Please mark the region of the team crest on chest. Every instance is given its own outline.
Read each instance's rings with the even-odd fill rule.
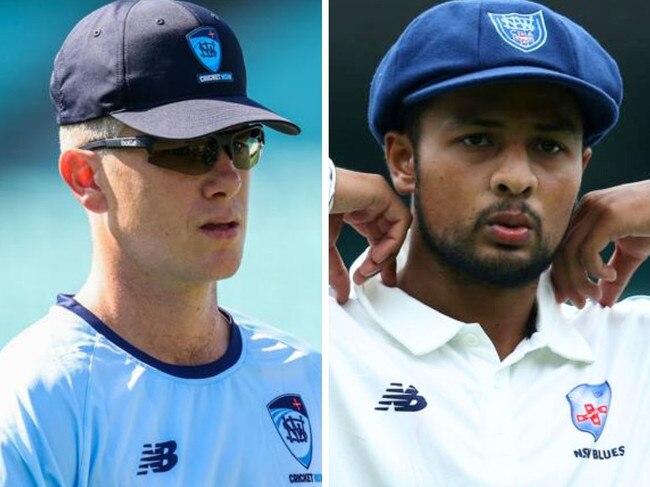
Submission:
[[[312,434],[310,422],[306,407],[301,397],[296,394],[284,394],[272,400],[267,406],[269,412],[274,425],[282,440],[295,459],[307,469],[310,466],[312,458]]]
[[[593,436],[596,442],[602,434],[610,410],[611,394],[610,384],[606,381],[598,385],[586,384],[582,384],[573,388],[566,396],[571,406],[571,416],[573,424],[578,430],[589,433]]]
[[[498,34],[506,43],[515,48],[524,52],[531,52],[536,50],[543,46],[547,38],[547,33],[542,10],[531,14],[510,13],[508,14],[487,13]]]

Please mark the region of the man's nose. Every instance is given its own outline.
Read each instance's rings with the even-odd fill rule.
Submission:
[[[235,167],[231,158],[222,146],[219,151],[213,168],[207,174],[203,187],[204,195],[208,198],[222,197],[229,198],[237,194],[241,188],[242,182],[242,172]]]
[[[490,185],[493,192],[500,196],[518,196],[529,197],[536,191],[538,184],[537,176],[533,170],[533,162],[525,144],[512,144],[503,149],[498,157],[498,164],[491,178]]]

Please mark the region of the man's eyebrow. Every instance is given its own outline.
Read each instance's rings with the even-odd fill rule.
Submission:
[[[497,128],[504,127],[504,123],[498,120],[485,118],[476,117],[454,116],[450,121],[450,126],[479,126],[487,128]]]
[[[549,122],[537,123],[534,126],[535,130],[542,132],[567,132],[572,134],[580,132],[576,124],[572,121],[568,119],[561,117],[556,117],[553,121]]]
[[[559,132],[576,133],[580,132],[576,123],[567,118],[560,116],[555,116],[547,122],[539,122],[534,124],[533,127],[536,131],[543,132]],[[449,126],[453,127],[474,126],[488,128],[505,128],[505,123],[497,119],[475,117],[455,116],[451,118]]]

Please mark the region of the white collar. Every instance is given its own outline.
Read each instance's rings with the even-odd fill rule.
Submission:
[[[354,293],[369,316],[390,335],[412,353],[417,356],[426,354],[444,345],[457,335],[468,324],[449,317],[417,300],[396,287],[388,287],[382,284],[380,276],[376,275],[361,286],[353,284]],[[529,340],[524,340],[507,360],[517,360],[530,351],[545,347],[556,354],[568,360],[591,363],[595,360],[594,352],[586,341],[564,314],[561,306],[555,301],[549,271],[541,275],[537,292],[537,307],[536,331]],[[404,266],[408,252],[408,238],[397,258],[398,270]],[[364,259],[368,249],[355,262],[350,271],[350,276]]]

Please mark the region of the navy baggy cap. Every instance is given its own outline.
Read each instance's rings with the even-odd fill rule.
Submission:
[[[188,2],[169,0],[121,0],[109,4],[93,12],[80,21],[69,34],[56,57],[51,80],[50,93],[57,112],[57,122],[62,125],[75,123],[110,115],[129,126],[152,136],[174,139],[186,139],[198,137],[244,123],[260,122],[283,133],[294,135],[301,132],[297,125],[247,97],[246,71],[242,51],[236,36],[227,24],[211,11]]]
[[[412,21],[382,60],[372,80],[369,104],[369,125],[374,136],[382,146],[385,133],[390,130],[399,130],[400,117],[404,109],[436,95],[461,88],[508,81],[531,81],[556,83],[571,88],[583,112],[585,146],[595,145],[616,124],[623,95],[622,81],[617,64],[592,36],[574,22],[542,5],[522,0],[459,0],[442,4],[424,12]]]

